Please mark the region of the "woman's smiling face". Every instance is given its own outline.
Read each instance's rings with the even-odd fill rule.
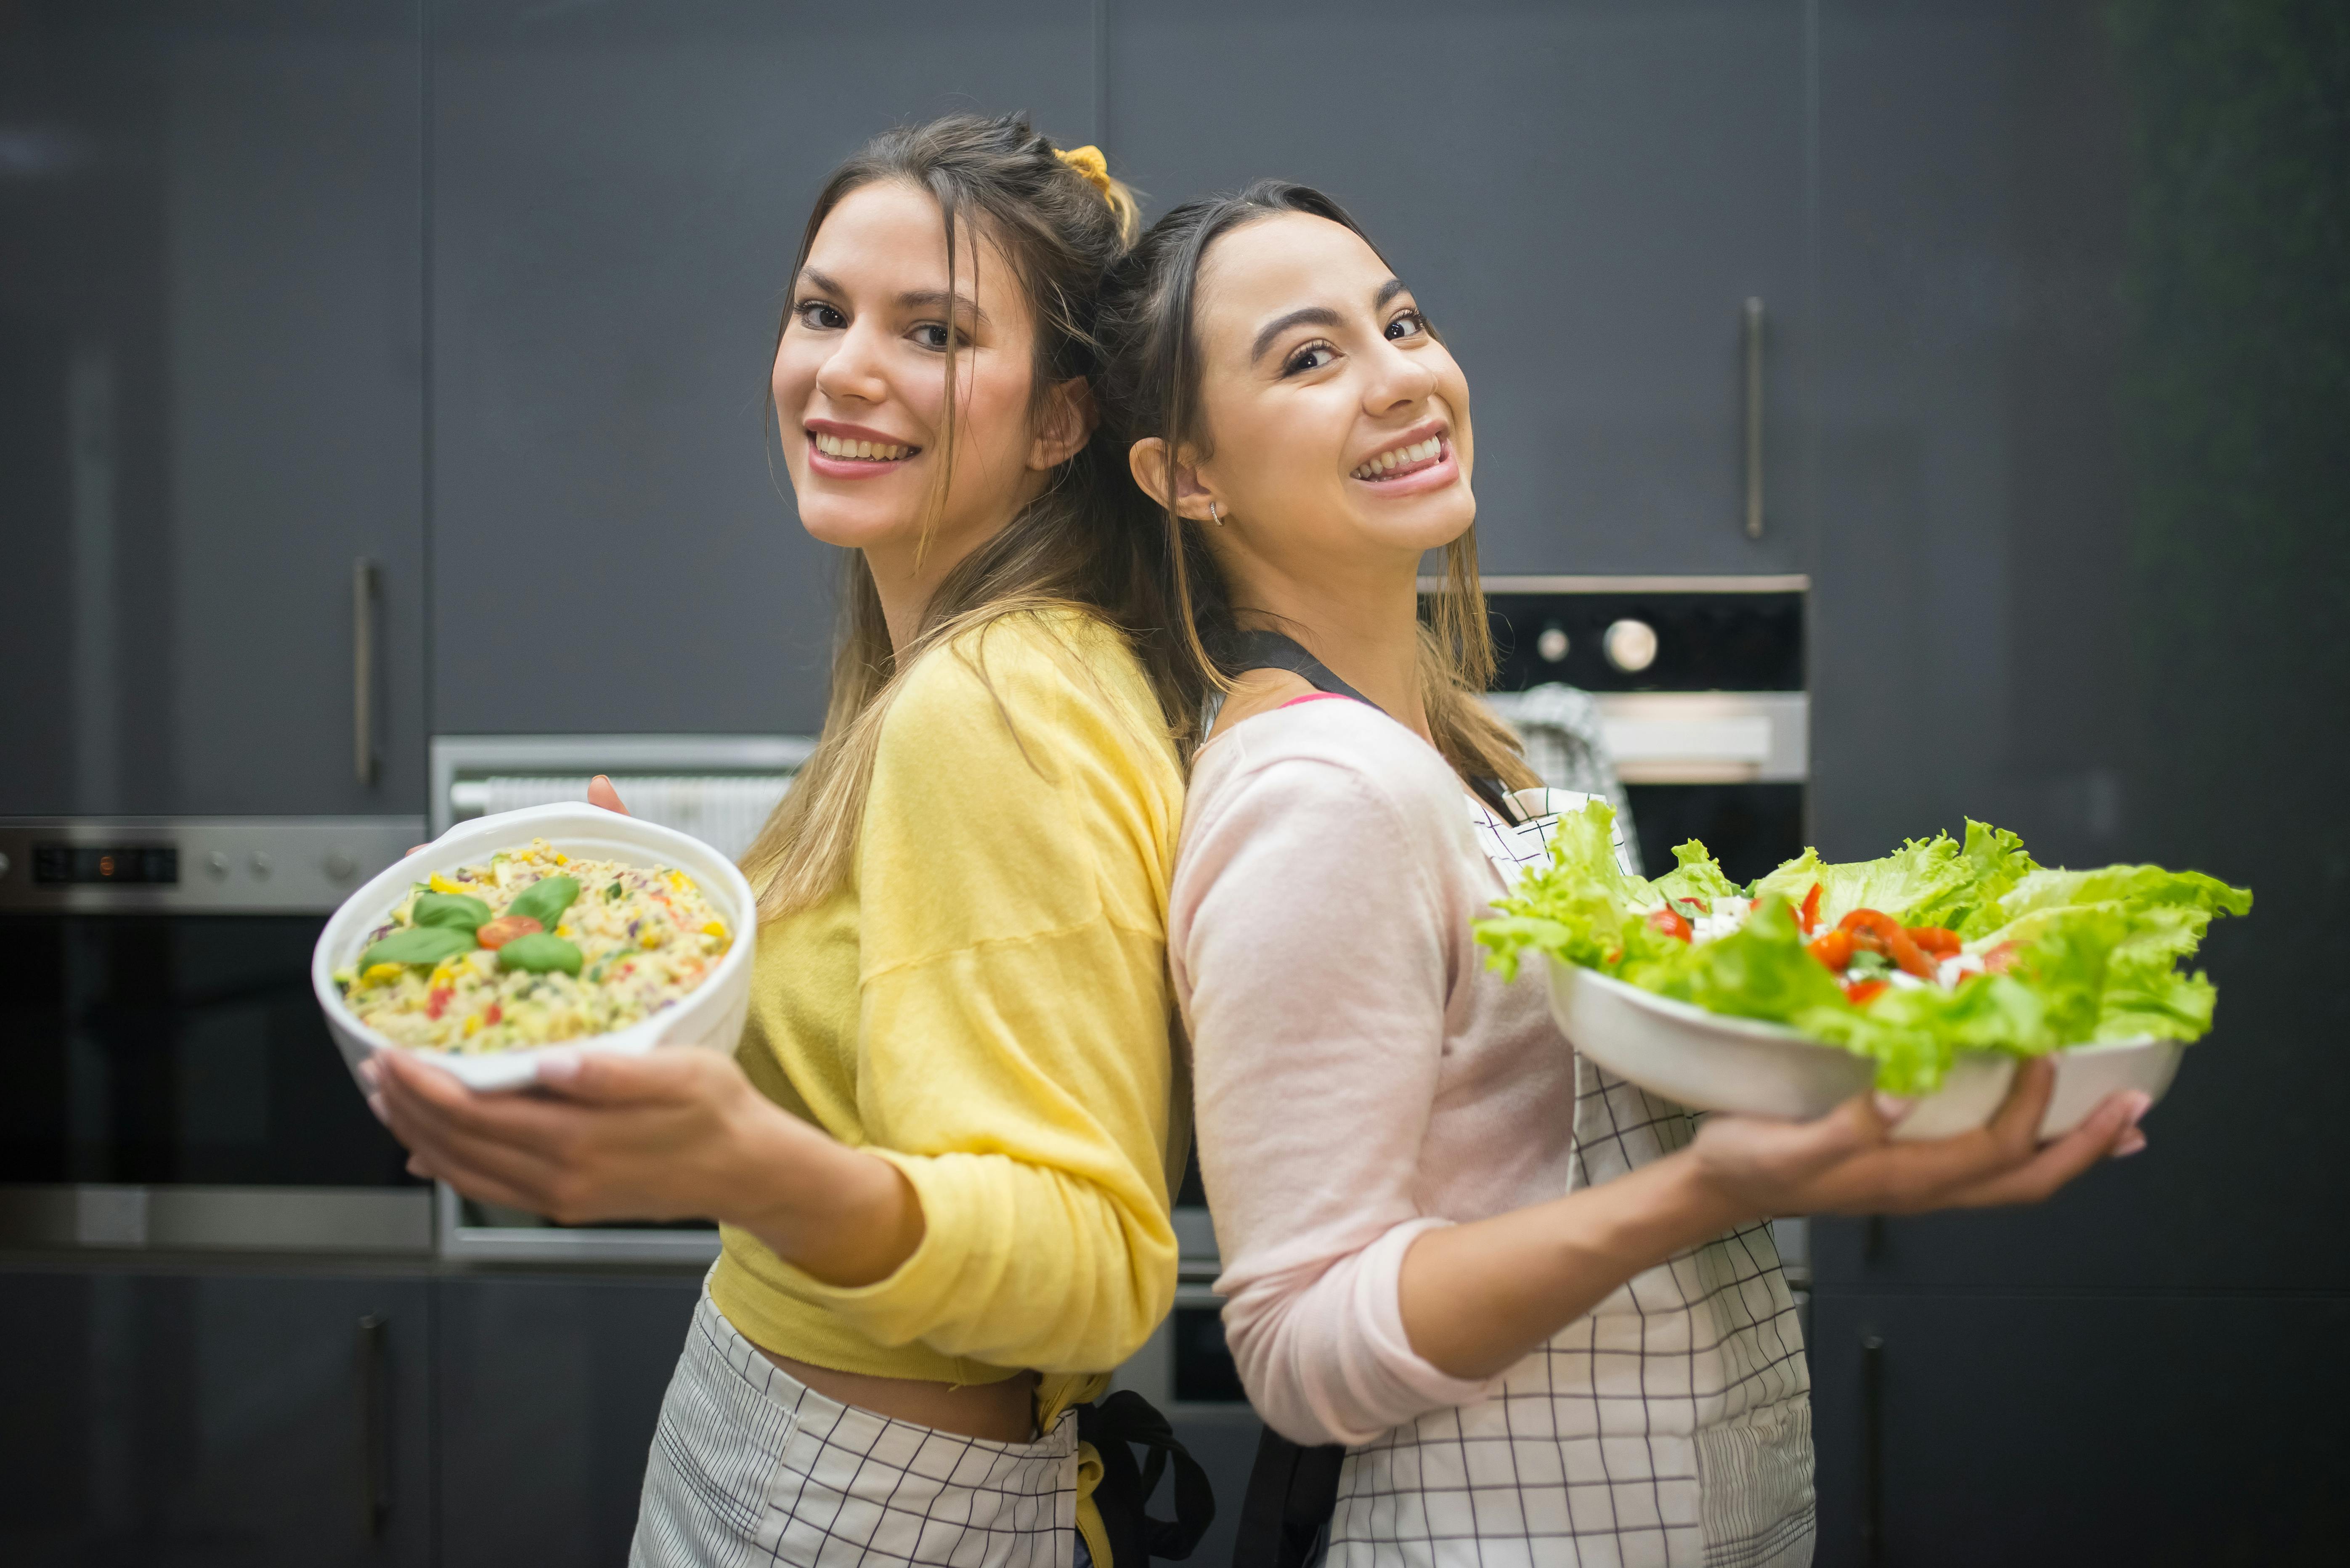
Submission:
[[[1343,556],[1418,556],[1462,535],[1474,521],[1468,388],[1460,366],[1430,333],[1410,294],[1362,238],[1338,223],[1301,213],[1256,219],[1214,241],[1201,269],[1193,328],[1202,357],[1201,410],[1209,455],[1195,465],[1197,478],[1236,529],[1217,545],[1243,549],[1284,573],[1307,576]],[[1183,510],[1205,516],[1205,503]]]
[[[899,182],[881,182],[853,190],[825,217],[798,278],[773,366],[772,387],[787,464],[804,526],[819,540],[910,560],[927,521],[926,572],[944,569],[993,535],[1040,489],[1057,451],[1045,451],[1031,431],[1035,330],[1024,292],[998,248],[964,223],[951,297],[940,208],[929,193]],[[945,365],[950,319],[957,337],[957,413],[951,481],[935,514],[945,427]]]

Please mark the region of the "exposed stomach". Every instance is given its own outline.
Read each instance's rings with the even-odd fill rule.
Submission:
[[[814,1391],[837,1402],[915,1425],[985,1440],[1024,1444],[1035,1440],[1035,1399],[1038,1378],[1035,1372],[1023,1372],[995,1383],[959,1386],[938,1381],[854,1373],[815,1366],[758,1347],[767,1360]]]

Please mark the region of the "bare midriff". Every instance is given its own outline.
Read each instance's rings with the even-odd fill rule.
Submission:
[[[814,1391],[837,1402],[916,1425],[993,1441],[1026,1444],[1035,1438],[1035,1404],[1038,1375],[1026,1371],[995,1383],[959,1386],[935,1381],[853,1373],[818,1366],[761,1348],[760,1355]]]

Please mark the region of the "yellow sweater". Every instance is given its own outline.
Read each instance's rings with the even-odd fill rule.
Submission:
[[[915,1254],[883,1282],[836,1288],[784,1262],[752,1235],[728,1227],[711,1289],[719,1308],[747,1338],[779,1354],[843,1371],[977,1385],[1037,1368],[1041,1418],[1098,1393],[1105,1374],[1139,1348],[1171,1306],[1178,1255],[1169,1210],[1188,1127],[1188,1097],[1173,1059],[1163,924],[1182,807],[1180,763],[1141,669],[1114,632],[1066,614],[1008,618],[929,654],[910,673],[885,721],[850,887],[759,931],[750,1021],[737,1055],[759,1089],[790,1111],[899,1167],[920,1197],[926,1230]]]

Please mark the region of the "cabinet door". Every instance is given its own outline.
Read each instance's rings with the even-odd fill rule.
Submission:
[[[2350,1395],[2350,1363],[2340,1348],[2350,1329],[2350,1298],[2279,1295],[1854,1295],[1823,1290],[1814,1297],[1813,1366],[1821,1567],[2007,1563],[2312,1563],[2338,1562],[2350,1515],[2340,1483],[2350,1452],[2334,1413]]]
[[[0,471],[9,474],[8,567],[0,587],[0,812],[14,814],[329,814],[417,810],[422,791],[421,46],[414,5],[369,0],[328,7],[265,0],[234,7],[45,5],[13,8],[0,51],[0,112],[14,128],[9,177],[0,189]],[[363,780],[357,729],[364,716],[377,761]],[[360,560],[377,563],[372,591],[355,591]]]
[[[559,1275],[540,1278],[484,1277],[444,1279],[440,1288],[439,1486],[443,1568],[490,1568],[525,1562],[619,1565],[626,1563],[659,1408],[678,1359],[700,1288],[699,1275],[631,1278]]]
[[[1480,539],[1486,570],[1496,573],[1785,571],[1801,564],[1795,350],[1803,340],[1804,25],[1796,0],[1636,5],[1472,0],[1442,7],[1311,0],[1280,6],[1228,3],[1110,8],[1108,148],[1162,210],[1191,195],[1274,175],[1322,187],[1354,213],[1417,294],[1466,369],[1474,397]],[[1752,296],[1765,306],[1765,533],[1752,540],[1743,529],[1742,306]]]
[[[415,1278],[13,1269],[0,1273],[0,1559],[26,1568],[91,1564],[421,1565],[430,1561],[427,1418],[428,1289]]]
[[[822,720],[838,553],[801,532],[766,421],[768,372],[787,278],[809,205],[829,169],[879,130],[953,109],[1025,110],[1066,146],[1091,136],[1092,12],[1079,0],[1027,0],[980,7],[922,0],[878,11],[810,11],[749,0],[697,5],[469,4],[436,5],[433,26],[434,727],[441,732],[815,732]]]

